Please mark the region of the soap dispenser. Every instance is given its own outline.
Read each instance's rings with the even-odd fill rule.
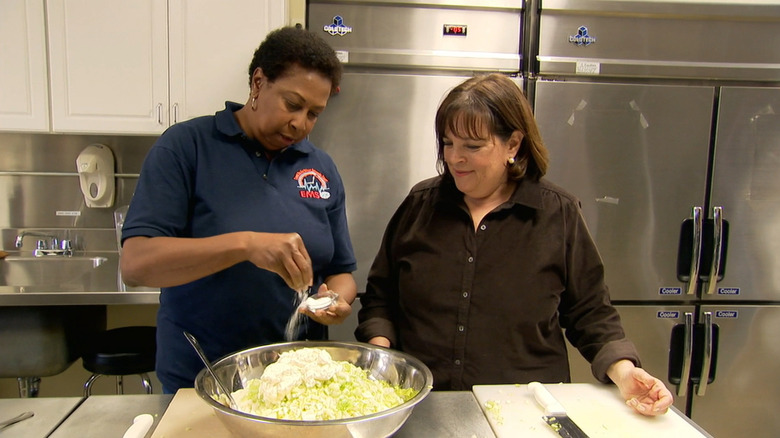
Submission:
[[[100,144],[93,144],[86,147],[79,155],[76,160],[77,171],[80,179],[80,187],[83,194],[87,207],[94,208],[107,208],[113,205],[115,193],[114,164],[114,157],[111,151],[107,146]]]

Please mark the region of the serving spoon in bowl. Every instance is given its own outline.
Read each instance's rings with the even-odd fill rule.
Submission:
[[[186,331],[182,332],[196,352],[210,374],[221,390],[226,396],[230,405],[229,407],[235,410],[239,410],[236,402],[233,398],[231,393],[224,384],[218,377],[211,365],[199,343],[193,335]]]

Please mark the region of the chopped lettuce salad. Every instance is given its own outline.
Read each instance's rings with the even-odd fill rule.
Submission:
[[[415,396],[418,392],[412,388],[403,388],[370,377],[367,371],[345,361],[334,361],[326,350],[315,348],[304,348],[282,353],[276,363],[268,365],[260,379],[250,379],[243,389],[235,391],[232,395],[241,411],[260,416],[280,419],[313,421],[341,419],[367,415],[386,410],[401,404]]]

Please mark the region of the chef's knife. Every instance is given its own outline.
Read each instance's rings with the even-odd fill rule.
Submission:
[[[537,402],[544,408],[546,414],[542,417],[549,426],[563,438],[588,438],[588,436],[567,414],[564,408],[540,382],[532,382],[528,384],[528,388],[532,393]]]

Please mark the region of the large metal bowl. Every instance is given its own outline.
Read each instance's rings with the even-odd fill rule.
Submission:
[[[198,395],[213,408],[218,418],[237,437],[321,437],[325,438],[352,437],[388,437],[397,431],[407,419],[415,406],[429,394],[433,383],[432,373],[422,362],[412,356],[396,351],[358,342],[300,341],[257,347],[231,354],[213,363],[213,368],[220,379],[232,391],[242,388],[247,381],[261,376],[266,366],[276,361],[281,353],[306,347],[324,348],[336,361],[346,361],[369,371],[369,375],[404,388],[413,388],[419,392],[410,400],[396,407],[370,415],[339,420],[315,421],[285,420],[256,416],[231,409],[215,400],[221,393],[219,387],[205,368],[197,375],[194,386]]]

